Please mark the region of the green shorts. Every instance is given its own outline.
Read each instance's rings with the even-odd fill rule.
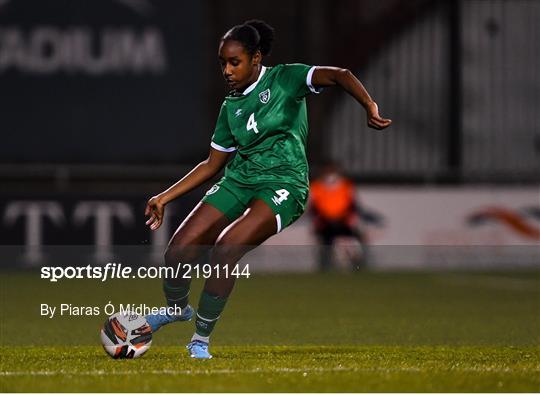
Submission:
[[[264,201],[273,211],[276,217],[277,227],[277,233],[294,222],[303,214],[305,207],[305,203],[302,199],[301,194],[289,184],[274,184],[266,183],[255,186],[247,186],[226,178],[223,178],[208,190],[202,201],[213,206],[224,214],[229,220],[234,221],[244,213],[254,199],[259,199]]]

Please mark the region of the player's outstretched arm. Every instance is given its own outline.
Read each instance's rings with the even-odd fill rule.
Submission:
[[[153,230],[157,230],[162,223],[165,205],[169,202],[199,186],[217,174],[225,165],[230,157],[231,153],[221,151],[211,148],[208,158],[196,166],[185,176],[169,188],[148,200],[145,210],[145,216],[151,216],[145,223]]]
[[[379,114],[377,105],[373,100],[361,82],[347,69],[343,69],[335,67],[317,67],[314,71],[312,78],[312,84],[316,87],[327,87],[336,85],[340,86],[358,101],[365,109],[367,113],[368,126],[377,130],[381,130],[391,125],[392,120],[382,118]]]

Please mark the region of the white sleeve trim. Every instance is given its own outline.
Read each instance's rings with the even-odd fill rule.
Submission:
[[[211,147],[217,150],[224,152],[232,152],[236,150],[236,147],[234,147],[226,148],[219,145],[212,141],[211,142]]]
[[[312,77],[315,70],[317,66],[312,66],[308,72],[306,79],[306,83],[312,93],[318,94],[322,92],[322,88],[320,88],[318,89],[313,86],[312,81]]]

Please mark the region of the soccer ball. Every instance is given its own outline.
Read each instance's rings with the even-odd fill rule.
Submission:
[[[100,332],[102,344],[106,352],[114,359],[130,359],[137,358],[144,354],[150,347],[152,340],[152,329],[143,316],[135,314],[126,314],[116,313],[108,318],[105,322]]]

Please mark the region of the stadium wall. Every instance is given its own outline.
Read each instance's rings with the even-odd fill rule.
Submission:
[[[407,187],[366,187],[358,189],[360,205],[375,213],[381,220],[379,225],[365,224],[360,225],[369,240],[369,255],[368,265],[373,269],[477,269],[540,267],[540,189],[536,187],[502,188],[490,187],[459,188]],[[308,217],[304,215],[296,224],[270,240],[265,244],[277,246],[299,244],[298,254],[290,247],[271,253],[270,257],[258,256],[266,269],[271,270],[280,262],[279,270],[310,270],[316,268],[317,251],[308,247],[316,244]],[[287,252],[291,257],[284,259]]]
[[[387,133],[374,133],[366,128],[363,109],[345,93],[340,93],[326,122],[328,156],[342,162],[349,172],[360,180],[372,179],[414,177],[430,181],[444,179],[463,181],[538,181],[540,165],[539,140],[540,115],[538,108],[540,101],[540,57],[536,49],[540,30],[537,20],[540,16],[540,2],[524,0],[463,0],[450,2],[438,2],[437,6],[371,56],[366,65],[354,71],[374,96],[384,115],[393,119],[394,123]]]
[[[538,187],[501,188],[497,187],[453,188],[388,186],[359,188],[360,204],[381,218],[377,224],[365,223],[360,226],[369,241],[369,267],[373,269],[458,268],[463,269],[540,267],[540,191]],[[145,196],[110,197],[106,200],[84,195],[59,198],[41,195],[31,198],[14,196],[0,201],[1,218],[0,239],[3,246],[11,246],[10,257],[17,248],[21,256],[15,259],[21,265],[39,265],[40,251],[45,251],[51,244],[57,247],[82,245],[104,264],[106,260],[115,258],[115,251],[126,247],[137,251],[138,259],[144,264],[160,264],[166,243],[181,221],[197,201],[195,195],[180,200],[168,210],[169,215],[159,232],[150,232],[144,224],[143,208]],[[312,233],[309,215],[305,214],[302,218],[244,258],[254,271],[308,271],[317,269],[317,242]],[[3,262],[13,267],[14,262]]]

